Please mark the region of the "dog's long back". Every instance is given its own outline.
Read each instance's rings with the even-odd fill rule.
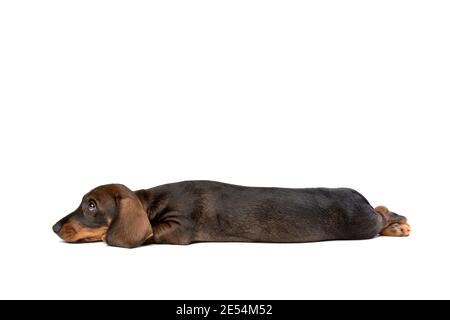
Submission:
[[[163,201],[158,208],[158,213],[150,214],[151,224],[156,225],[165,221],[169,217],[190,221],[184,224],[184,234],[189,234],[190,242],[211,241],[244,241],[267,242],[304,242],[341,239],[365,239],[374,237],[381,231],[381,219],[374,209],[362,195],[354,190],[346,188],[314,188],[302,189],[247,187],[211,181],[186,181],[161,186],[136,193],[150,205]]]

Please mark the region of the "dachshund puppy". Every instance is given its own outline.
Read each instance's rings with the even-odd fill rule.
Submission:
[[[103,185],[92,190],[84,196],[80,205],[75,211],[62,219],[53,226],[53,231],[67,242],[86,242],[103,241],[112,246],[131,248],[146,244],[189,244],[197,242],[225,242],[229,241],[248,242],[278,242],[276,243],[369,239],[378,235],[389,236],[408,236],[411,231],[406,218],[395,213],[382,206],[373,208],[365,198],[355,190],[344,188],[333,189],[323,188],[296,189],[278,188],[247,187],[211,181],[186,181],[159,186],[145,190],[132,191],[123,185],[115,184]]]

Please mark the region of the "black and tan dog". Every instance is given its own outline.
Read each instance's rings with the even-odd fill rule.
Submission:
[[[105,241],[108,245],[131,248],[146,244],[188,244],[198,242],[224,242],[228,241],[251,242],[305,242],[349,239],[353,240],[373,238],[378,235],[393,236],[409,236],[410,228],[405,217],[396,214],[381,206],[374,209],[363,196],[354,190],[345,188],[334,189],[322,188],[300,189],[246,187],[210,181],[186,181],[133,192],[123,185],[113,184],[97,187],[84,196],[80,205],[76,210],[55,224],[52,229],[66,242],[82,242]]]

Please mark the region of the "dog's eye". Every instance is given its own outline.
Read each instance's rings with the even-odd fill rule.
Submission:
[[[89,201],[88,206],[88,210],[91,211],[95,211],[96,209],[96,203],[93,201]]]

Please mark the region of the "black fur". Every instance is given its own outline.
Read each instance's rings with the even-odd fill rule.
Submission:
[[[344,188],[331,189],[325,188],[292,189],[280,188],[247,187],[211,181],[184,181],[160,186],[135,192],[142,203],[156,232],[155,237],[149,243],[164,243],[185,244],[208,241],[292,242],[305,242],[344,239],[366,239],[375,237],[382,229],[382,219],[364,197],[355,190]]]

